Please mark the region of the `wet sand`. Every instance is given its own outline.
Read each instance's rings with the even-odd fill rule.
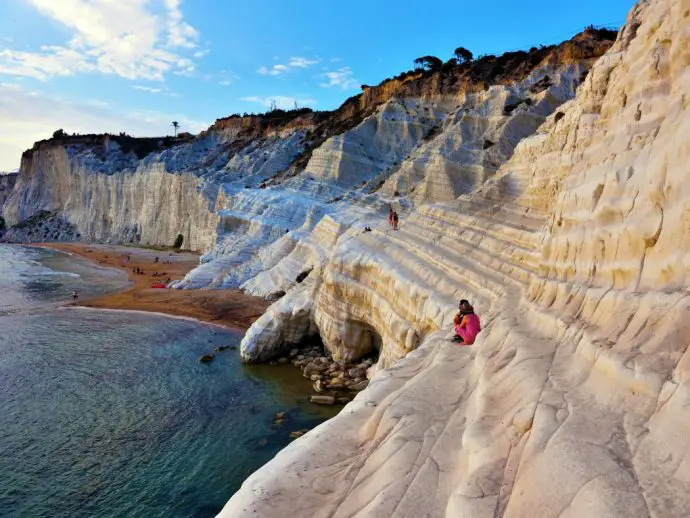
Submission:
[[[120,292],[89,299],[79,300],[75,305],[93,308],[146,311],[188,317],[225,326],[234,329],[245,330],[263,313],[270,303],[263,299],[247,295],[238,290],[182,290],[151,288],[152,284],[158,281],[165,283],[168,279],[180,280],[191,270],[199,264],[199,254],[190,252],[175,252],[114,245],[47,243],[37,245],[81,257],[99,265],[119,269],[127,273],[131,286]],[[144,270],[143,276],[132,272],[137,268]],[[165,275],[153,276],[156,271]],[[155,257],[159,257],[159,263],[155,262]]]

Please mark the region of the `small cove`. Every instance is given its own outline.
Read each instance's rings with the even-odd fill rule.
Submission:
[[[198,357],[220,346],[238,346],[243,334],[202,323],[139,313],[54,308],[79,282],[81,293],[118,289],[122,279],[107,277],[103,271],[88,272],[88,265],[80,264],[75,273],[72,259],[53,252],[0,246],[0,268],[13,267],[3,286],[3,312],[0,317],[0,407],[4,408],[0,416],[0,516],[214,516],[246,478],[290,442],[289,431],[311,428],[336,413],[339,408],[314,406],[305,401],[309,384],[293,366],[246,366],[240,363],[236,349],[219,353],[211,364],[200,364]],[[283,425],[273,424],[276,412],[288,412]]]

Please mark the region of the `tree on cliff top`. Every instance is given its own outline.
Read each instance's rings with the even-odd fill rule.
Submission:
[[[459,47],[455,49],[454,54],[460,64],[462,64],[467,62],[471,62],[473,58],[473,53],[467,49],[463,47]]]
[[[179,123],[177,121],[173,121],[172,124],[172,125],[174,128],[175,133],[175,137],[177,137],[177,131],[179,127]]]
[[[67,135],[63,129],[58,129],[53,133],[52,137],[56,139],[63,138]]]
[[[424,56],[414,60],[414,65],[416,69],[423,69],[431,71],[436,71],[440,70],[443,64],[442,60],[434,56]]]

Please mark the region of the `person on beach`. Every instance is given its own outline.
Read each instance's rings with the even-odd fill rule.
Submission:
[[[459,311],[454,318],[454,325],[456,334],[452,341],[467,345],[472,345],[481,329],[480,321],[471,304],[463,298],[460,302],[458,307]]]
[[[73,304],[74,302],[75,304],[78,299],[78,295],[77,291],[73,291],[72,296],[73,300]]]
[[[392,205],[390,205],[389,208],[388,221],[391,228],[393,227],[393,217],[394,211]]]
[[[398,223],[399,219],[398,214],[396,211],[393,211],[393,217],[392,215],[393,220],[392,227],[393,225],[393,230],[397,230],[398,228]]]

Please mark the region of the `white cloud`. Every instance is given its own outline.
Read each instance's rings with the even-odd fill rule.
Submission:
[[[276,64],[269,68],[265,66],[262,66],[257,69],[257,72],[262,75],[267,75],[276,76],[297,68],[303,69],[318,63],[318,60],[312,60],[302,57],[290,57],[287,64]],[[274,61],[279,58],[274,57]]]
[[[154,94],[163,92],[163,90],[159,88],[155,88],[139,85],[135,85],[131,87],[133,88],[142,91]]]
[[[195,58],[199,58],[203,57],[209,53],[210,51],[210,49],[204,49],[206,50],[202,50],[194,52],[193,57]]]
[[[291,57],[288,64],[289,67],[306,68],[314,64],[319,62],[315,60],[309,60],[305,58],[301,57]]]
[[[221,80],[223,81],[219,81],[218,84],[224,86],[228,86],[232,84],[232,81],[230,80]]]
[[[141,91],[152,94],[158,94],[163,95],[169,97],[177,97],[180,95],[176,93],[171,91],[167,87],[163,86],[157,87],[153,87],[142,85],[132,85],[132,88]]]
[[[72,33],[71,39],[63,45],[43,46],[38,52],[22,51],[8,49],[0,50],[0,74],[30,77],[42,80],[55,76],[66,76],[84,72],[96,72],[118,75],[128,79],[163,80],[166,73],[172,71],[187,71],[194,64],[182,54],[196,48],[197,31],[184,21],[180,6],[181,0],[162,0],[163,14],[159,13],[161,0],[27,0],[42,14],[60,23]]]
[[[181,0],[164,0],[168,11],[168,44],[172,47],[183,47],[192,48],[196,47],[195,41],[198,37],[197,31],[183,20],[183,16],[180,9]]]
[[[325,83],[320,83],[320,86],[327,88],[335,86],[339,86],[343,89],[355,89],[360,87],[360,83],[353,75],[353,71],[348,67],[343,67],[335,71],[327,72],[319,76],[329,80]]]
[[[78,103],[65,101],[54,96],[45,96],[36,92],[28,92],[17,85],[0,83],[0,170],[11,170],[18,167],[21,153],[32,146],[35,141],[49,138],[56,129],[61,128],[70,133],[118,133],[122,131],[138,136],[153,136],[169,134],[171,120],[179,121],[182,130],[196,133],[206,128],[208,124],[192,120],[178,113],[163,113],[151,111],[139,112],[125,112],[118,110],[99,100],[85,100]]]
[[[267,97],[252,96],[248,97],[243,97],[239,99],[242,101],[255,103],[259,104],[265,108],[270,108],[273,102],[275,102],[276,107],[280,109],[287,110],[294,109],[296,102],[299,107],[311,106],[316,104],[316,100],[309,98],[299,98],[287,96],[271,96]]]

